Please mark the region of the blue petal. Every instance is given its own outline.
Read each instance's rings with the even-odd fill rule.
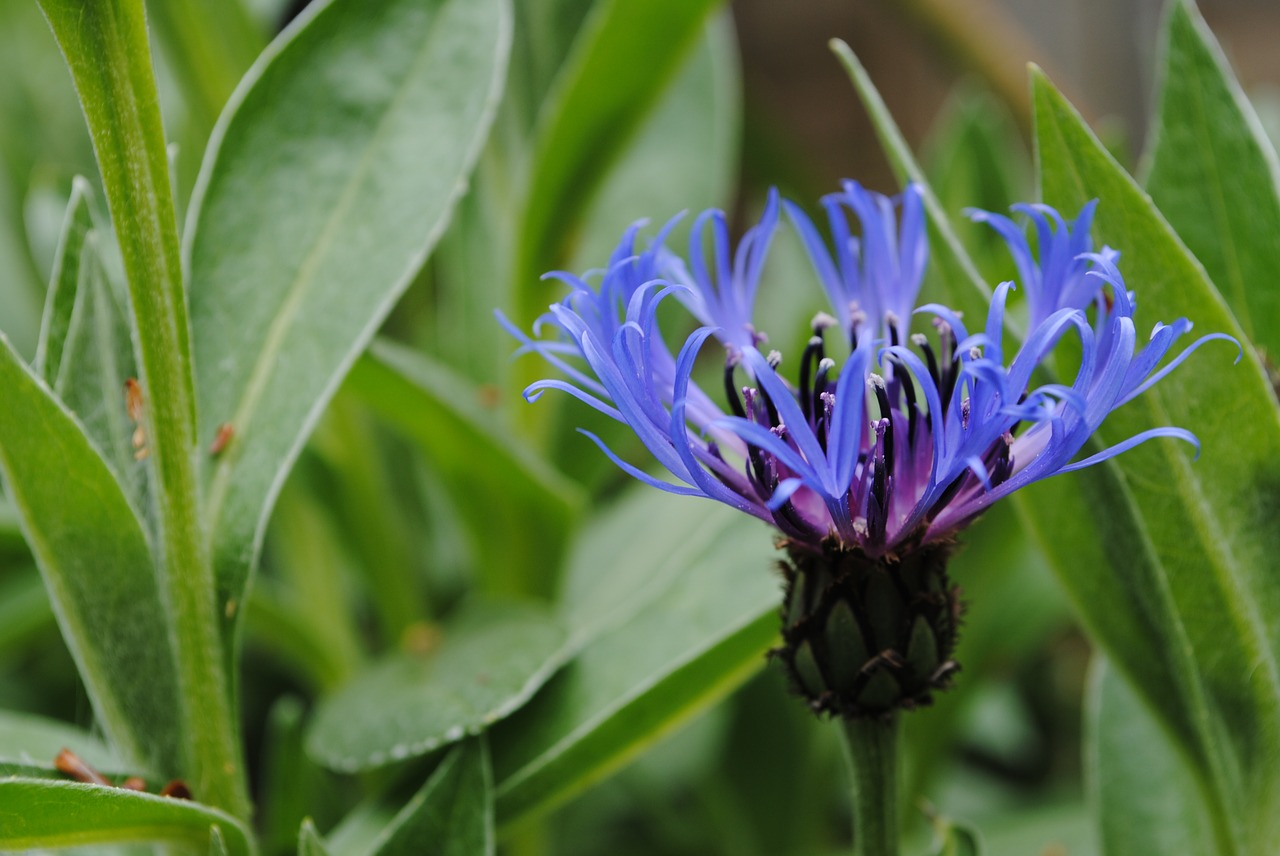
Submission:
[[[649,485],[674,494],[686,496],[703,496],[702,491],[685,485],[673,484],[653,477],[617,456],[597,435],[585,429],[577,428],[578,432],[592,440],[609,458],[613,463],[629,475]]]
[[[1170,437],[1183,440],[1194,446],[1196,451],[1195,455],[1198,459],[1201,445],[1195,435],[1184,429],[1173,427],[1163,427],[1148,430],[1140,433],[1120,443],[1106,449],[1084,460],[1063,466],[1057,471],[1063,473],[1076,471],[1112,458],[1149,440],[1160,437]]]

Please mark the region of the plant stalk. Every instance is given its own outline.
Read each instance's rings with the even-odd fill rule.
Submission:
[[[855,856],[899,856],[898,780],[899,758],[899,723],[896,715],[886,721],[871,719],[849,719],[841,721],[841,735],[850,772]]]
[[[197,439],[191,351],[174,201],[142,0],[38,0],[68,64],[87,120],[127,276],[142,378],[147,455],[156,484],[156,507],[160,529],[156,552],[157,569],[179,680],[179,710],[164,712],[183,722],[185,757],[168,761],[187,781],[198,800],[245,819],[250,812],[231,686],[223,657],[211,562],[201,522],[197,469]]]

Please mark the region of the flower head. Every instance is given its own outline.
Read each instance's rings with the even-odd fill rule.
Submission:
[[[631,428],[669,477],[657,477],[624,460],[593,435],[589,435],[626,473],[666,491],[715,499],[774,524],[789,556],[785,660],[797,685],[818,709],[862,716],[922,702],[949,678],[958,601],[944,570],[955,533],[996,500],[1038,479],[1096,464],[1154,437],[1198,441],[1182,427],[1153,428],[1081,460],[1074,460],[1108,414],[1158,381],[1214,334],[1200,338],[1158,369],[1191,322],[1158,325],[1140,347],[1133,318],[1134,305],[1109,248],[1093,254],[1088,233],[1094,207],[1090,203],[1071,226],[1047,206],[1020,207],[1036,224],[1041,258],[1035,260],[1020,230],[1000,215],[979,214],[1007,239],[1029,298],[1029,332],[1017,347],[1006,342],[1006,305],[1016,284],[1006,281],[995,290],[982,328],[970,331],[959,314],[940,304],[915,305],[927,255],[921,192],[912,185],[896,202],[848,182],[842,192],[823,199],[834,237],[834,255],[804,212],[786,203],[837,318],[820,313],[794,371],[784,371],[781,353],[765,350],[752,311],[766,252],[779,216],[773,194],[763,218],[732,251],[723,214],[709,212],[695,222],[688,260],[664,248],[670,223],[646,249],[637,248],[637,227],[627,231],[596,286],[569,274],[555,273],[571,291],[535,324],[533,338],[506,324],[527,350],[539,353],[566,375],[532,384],[525,395],[532,402],[548,389],[565,391]],[[701,323],[673,353],[657,321],[658,306],[673,296]],[[693,380],[695,365],[714,337],[725,349],[719,404]],[[1038,371],[1067,337],[1075,339],[1080,361],[1070,382],[1038,382]],[[869,600],[895,598],[893,631],[846,624],[842,609],[865,616]],[[855,672],[836,677],[831,654],[845,645],[868,656]],[[849,347],[841,366],[827,354],[827,332],[837,325]],[[708,265],[702,232],[709,226],[713,237]],[[899,579],[891,591],[876,581],[888,574]],[[849,212],[861,223],[860,238],[849,229]],[[893,686],[871,679],[883,670]],[[883,663],[871,655],[898,652]],[[928,332],[910,333],[913,319]]]

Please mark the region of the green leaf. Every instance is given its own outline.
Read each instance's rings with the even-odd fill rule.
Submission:
[[[643,4],[621,0],[600,0],[579,33],[570,58],[566,60],[540,118],[534,146],[534,160],[516,246],[513,286],[520,307],[514,320],[524,328],[554,299],[553,286],[539,283],[540,274],[564,265],[588,202],[688,54],[716,0],[652,0]]]
[[[376,839],[369,851],[372,856],[491,856],[495,851],[493,811],[493,787],[487,745],[482,737],[460,745],[445,758],[418,792]]]
[[[569,568],[562,610],[576,655],[528,705],[492,732],[499,822],[504,826],[561,801],[624,765],[662,736],[718,700],[764,665],[764,654],[777,639],[779,591],[772,569],[771,531],[755,520],[713,502],[682,500],[654,491],[635,490],[587,529]]]
[[[104,774],[135,774],[139,772],[134,765],[127,764],[103,741],[69,724],[34,715],[9,711],[0,711],[0,770],[5,775],[33,776],[55,772],[54,760],[64,748],[70,749],[88,764]]]
[[[149,507],[147,467],[135,458],[134,429],[125,404],[126,380],[138,374],[133,351],[129,323],[114,287],[108,279],[101,256],[99,232],[92,231],[84,236],[79,259],[79,280],[65,334],[58,372],[50,376],[54,392],[74,414],[92,441],[99,448],[136,508],[146,511]]]
[[[545,570],[560,566],[570,531],[582,502],[575,487],[503,432],[478,404],[478,391],[436,362],[391,343],[378,340],[353,369],[348,385],[375,413],[415,442],[436,477],[442,480],[465,526],[478,573],[488,589],[495,592],[545,591],[553,579]],[[523,579],[518,575],[543,572],[542,578]]]
[[[216,829],[229,856],[251,856],[253,848],[247,831],[232,817],[196,802],[117,788],[71,782],[13,777],[0,780],[0,802],[6,810],[0,820],[0,850],[65,847],[116,842],[161,842],[185,845],[205,850],[209,849],[211,829]]]
[[[291,538],[306,539],[294,554],[333,550],[327,561],[332,566],[336,558],[349,554],[352,567],[360,575],[376,621],[376,638],[396,645],[413,626],[427,619],[431,609],[424,578],[431,561],[422,546],[437,539],[423,529],[424,516],[430,527],[440,523],[416,503],[405,503],[403,452],[393,444],[361,404],[340,392],[330,406],[307,447],[325,466],[295,467],[273,514],[273,522],[289,511],[284,507],[292,484],[298,484],[293,498],[305,493],[325,498],[327,509],[316,508],[311,516],[320,517],[319,526],[330,530],[320,546],[311,534],[290,536],[288,520],[273,526],[277,546]],[[313,559],[283,559],[277,564],[289,572],[292,589],[317,593],[325,586],[312,584],[310,566]],[[329,586],[336,597],[337,616],[350,612],[349,595],[344,586]],[[322,627],[330,623],[327,616],[315,622]],[[315,582],[323,584],[325,575],[320,574]]]
[[[1172,611],[1157,606],[1159,624],[1182,644],[1160,646],[1158,653],[1174,676],[1182,707],[1191,713],[1199,743],[1185,748],[1206,765],[1219,811],[1228,818],[1240,852],[1258,852],[1280,835],[1280,821],[1273,809],[1280,796],[1280,624],[1266,619],[1280,612],[1280,579],[1269,570],[1280,547],[1280,527],[1271,501],[1280,482],[1280,418],[1265,372],[1248,347],[1239,366],[1229,366],[1231,354],[1221,347],[1196,354],[1194,365],[1172,374],[1107,420],[1098,434],[1109,444],[1156,425],[1183,425],[1197,432],[1204,449],[1198,463],[1178,443],[1151,442],[1116,459],[1129,487],[1129,497],[1141,517],[1149,558],[1159,569]],[[1157,320],[1190,317],[1200,330],[1225,332],[1242,340],[1244,335],[1203,271],[1147,197],[1098,142],[1076,112],[1039,72],[1032,76],[1038,158],[1044,201],[1072,213],[1092,197],[1101,199],[1094,231],[1095,240],[1120,249],[1127,282],[1139,294],[1139,336]],[[1128,673],[1141,673],[1150,666],[1130,659],[1130,652],[1112,650],[1107,653],[1129,662]],[[1113,607],[1100,603],[1084,607],[1103,616]],[[1229,665],[1248,662],[1247,672]]]
[[[1103,855],[1112,856],[1163,856],[1170,853],[1212,854],[1216,852],[1202,793],[1184,755],[1180,753],[1152,712],[1101,656],[1091,665],[1086,702],[1086,781],[1092,808],[1099,827]]]
[[[5,389],[5,405],[0,410],[0,470],[4,474],[8,495],[21,513],[24,531],[44,578],[65,639],[88,690],[100,723],[127,760],[137,761],[168,775],[181,769],[183,722],[172,714],[177,708],[175,667],[164,623],[156,619],[164,613],[149,545],[138,516],[105,463],[75,421],[5,342],[0,340],[0,388]]]
[[[1170,2],[1164,29],[1162,80],[1157,117],[1152,133],[1147,190],[1182,240],[1204,265],[1253,342],[1274,358],[1280,357],[1280,256],[1280,197],[1277,193],[1280,165],[1258,118],[1208,28],[1189,0]]]
[[[192,334],[197,358],[201,446],[207,449],[223,424],[231,425],[232,441],[208,468],[205,511],[213,537],[218,598],[234,614],[257,554],[271,505],[297,453],[340,380],[414,276],[445,225],[486,135],[502,81],[510,36],[510,11],[503,0],[377,0],[339,0],[310,10],[262,55],[216,127],[194,196],[187,230]]]
[[[71,321],[72,311],[78,294],[81,275],[81,253],[87,234],[93,226],[89,202],[91,190],[87,181],[77,176],[73,184],[55,255],[34,362],[35,371],[50,383],[57,377],[64,344]]]
[[[1178,659],[1189,643],[1175,615],[1175,606],[1154,545],[1115,461],[1057,478],[1052,478],[1029,487],[1012,502],[1033,540],[1037,543],[1094,642],[1113,656],[1162,716],[1165,725],[1180,736],[1186,746],[1198,745],[1197,707],[1189,702],[1184,676],[1189,667]]]
[[[365,670],[320,706],[307,738],[308,753],[325,765],[340,771],[360,770],[420,756],[479,732],[524,704],[556,667],[565,636],[560,627],[543,608],[527,603],[478,601],[468,605],[438,629],[439,640],[428,640],[428,651],[395,653],[379,664]]]

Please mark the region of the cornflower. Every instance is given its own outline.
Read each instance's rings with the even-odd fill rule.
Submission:
[[[1016,349],[1005,342],[1006,307],[1014,282],[996,287],[983,326],[971,332],[958,313],[940,304],[915,305],[929,256],[921,191],[914,184],[893,200],[850,182],[822,200],[833,241],[829,244],[800,207],[784,204],[831,306],[816,315],[792,382],[753,315],[769,243],[780,221],[778,195],[771,192],[762,219],[733,247],[724,213],[709,210],[693,222],[686,258],[665,248],[676,219],[667,223],[646,249],[636,245],[640,223],[627,230],[598,281],[554,271],[570,292],[535,323],[531,337],[498,316],[526,351],[539,354],[565,375],[530,384],[524,397],[533,402],[547,390],[562,390],[627,426],[670,477],[657,477],[623,459],[596,435],[584,431],[625,473],[661,490],[720,501],[776,526],[784,556],[783,647],[775,652],[813,710],[849,718],[878,717],[928,702],[959,668],[952,659],[961,604],[945,570],[958,532],[993,502],[1039,479],[1091,466],[1156,437],[1180,439],[1199,449],[1195,435],[1177,426],[1150,429],[1080,460],[1073,460],[1109,414],[1157,382],[1216,333],[1199,338],[1157,369],[1192,323],[1157,324],[1143,347],[1137,343],[1133,300],[1109,247],[1093,253],[1089,231],[1096,203],[1089,203],[1071,225],[1047,206],[1017,206],[1037,227],[1038,260],[1017,225],[1001,215],[971,211],[1006,239],[1028,297],[1028,335]],[[657,322],[658,308],[673,296],[699,324],[673,354]],[[1072,383],[1038,382],[1041,368],[1066,336],[1077,338],[1081,357]],[[713,338],[724,348],[721,406],[693,380],[694,366]],[[846,355],[841,366],[826,352],[831,337]],[[910,332],[917,315],[933,333]]]

